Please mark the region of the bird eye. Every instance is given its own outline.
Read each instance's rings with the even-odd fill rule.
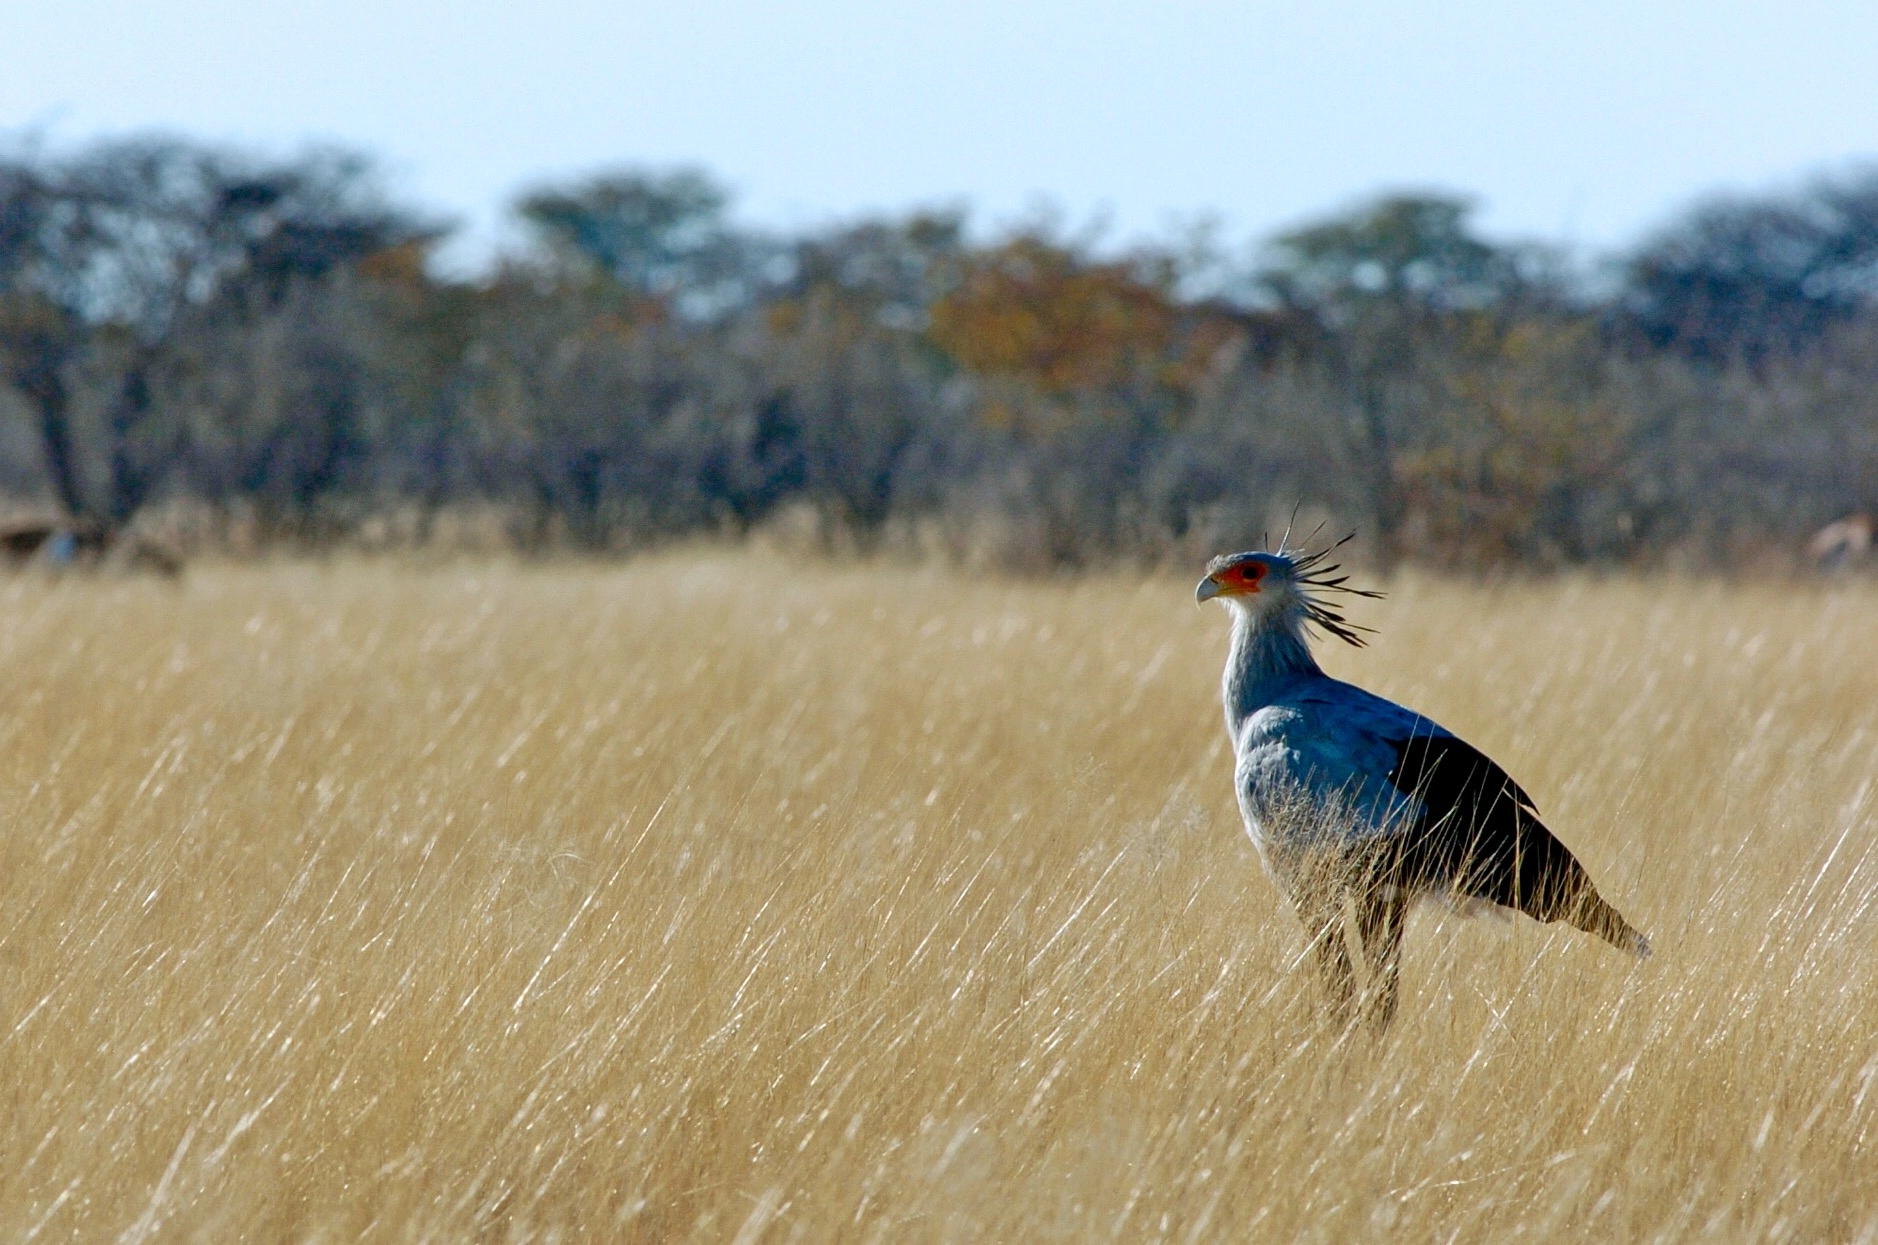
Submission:
[[[1264,576],[1266,569],[1263,564],[1255,563],[1250,563],[1240,567],[1240,575],[1247,581],[1256,582]]]

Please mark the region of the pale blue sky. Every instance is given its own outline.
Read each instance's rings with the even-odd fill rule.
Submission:
[[[483,246],[519,186],[618,163],[701,162],[735,186],[747,219],[791,226],[922,204],[968,201],[986,224],[1010,219],[1048,198],[1077,222],[1106,211],[1124,236],[1214,211],[1234,238],[1261,235],[1386,186],[1448,187],[1478,194],[1489,230],[1598,249],[1624,243],[1707,189],[1771,186],[1878,155],[1878,3],[1585,0],[1539,6],[1484,0],[1410,4],[1361,0],[1030,3],[1014,0],[895,5],[877,0],[598,3],[593,0],[297,0],[296,4],[225,0],[8,0],[0,6],[0,129],[43,126],[56,142],[155,127],[275,149],[336,139],[380,154],[398,191],[463,221]]]

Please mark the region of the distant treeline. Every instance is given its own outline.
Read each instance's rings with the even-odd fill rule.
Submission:
[[[622,171],[535,190],[515,205],[533,244],[474,280],[439,277],[430,257],[446,229],[384,193],[368,160],[340,152],[268,160],[178,139],[141,138],[61,152],[19,143],[0,159],[0,491],[14,510],[52,510],[108,528],[166,523],[204,537],[293,542],[454,539],[471,519],[517,548],[622,551],[683,537],[781,526],[845,549],[908,548],[1033,570],[1193,557],[1250,541],[1291,513],[1360,530],[1374,559],[1472,567],[1723,561],[1784,556],[1829,518],[1878,505],[1878,169],[1774,194],[1711,198],[1626,254],[1586,267],[1539,246],[1497,244],[1476,233],[1465,201],[1433,194],[1389,196],[1278,237],[1241,260],[1190,237],[1120,249],[1042,225],[982,238],[956,213],[924,212],[787,235],[738,225],[721,186],[701,171]]]

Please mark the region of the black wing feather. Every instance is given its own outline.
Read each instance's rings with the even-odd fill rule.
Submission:
[[[1418,735],[1391,742],[1399,758],[1387,777],[1399,790],[1416,798],[1421,806],[1416,822],[1401,840],[1392,868],[1399,881],[1415,888],[1450,889],[1517,910],[1544,922],[1564,920],[1630,951],[1643,951],[1648,945],[1598,894],[1586,870],[1538,818],[1535,802],[1501,767],[1465,741],[1451,736]]]

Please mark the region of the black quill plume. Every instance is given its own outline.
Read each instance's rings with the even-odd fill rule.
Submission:
[[[1350,586],[1339,565],[1328,560],[1333,553],[1355,537],[1353,532],[1318,551],[1293,555],[1278,551],[1291,560],[1294,582],[1301,588],[1373,599],[1382,599],[1385,593]],[[1374,634],[1374,629],[1351,623],[1339,609],[1319,600],[1310,590],[1299,594],[1307,620],[1325,632],[1355,647],[1365,647],[1363,633]]]

